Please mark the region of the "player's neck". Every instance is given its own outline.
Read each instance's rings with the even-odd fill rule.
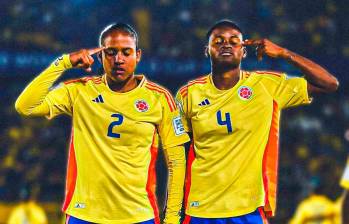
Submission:
[[[129,78],[122,82],[116,82],[109,78],[108,76],[106,77],[108,85],[111,90],[115,92],[119,92],[122,93],[130,91],[134,89],[138,86],[138,83],[136,77],[133,75],[132,74]]]
[[[240,67],[239,67],[232,69],[227,70],[219,69],[212,67],[212,79],[214,83],[215,87],[221,90],[225,90],[233,88],[236,85],[240,78]]]

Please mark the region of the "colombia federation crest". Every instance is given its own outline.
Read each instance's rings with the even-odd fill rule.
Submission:
[[[136,100],[135,102],[135,106],[136,110],[140,112],[144,112],[148,111],[149,107],[148,103],[144,100],[140,99],[142,100]]]

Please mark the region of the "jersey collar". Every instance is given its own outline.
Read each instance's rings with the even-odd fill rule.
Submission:
[[[106,77],[106,75],[105,73],[102,77],[102,81],[103,81],[105,88],[106,86],[107,91],[117,95],[123,95],[132,94],[139,91],[139,89],[143,86],[146,81],[146,79],[144,75],[143,74],[135,75],[135,77],[139,82],[139,83],[136,88],[133,89],[127,92],[122,93],[113,91],[109,88]]]

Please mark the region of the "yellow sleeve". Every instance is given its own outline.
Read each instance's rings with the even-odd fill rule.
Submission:
[[[188,91],[187,88],[188,87],[184,87],[178,91],[176,95],[176,104],[180,111],[181,120],[183,125],[186,132],[192,132],[190,120],[188,114],[188,98],[186,93],[184,92]]]
[[[162,118],[158,127],[158,132],[161,139],[162,147],[166,149],[172,147],[183,144],[189,141],[189,136],[185,132],[178,109],[175,105],[174,100],[172,96],[166,98],[166,97],[163,93],[160,97],[160,101],[162,106]]]
[[[182,207],[183,193],[185,174],[185,150],[183,145],[177,146],[166,149],[165,152],[168,168],[168,190],[166,211],[165,215],[164,224],[178,224],[180,219],[180,212]]]
[[[344,170],[344,172],[340,182],[340,185],[344,188],[349,190],[349,158],[348,158],[346,166]]]
[[[280,109],[305,104],[311,103],[311,99],[309,97],[307,87],[307,82],[304,78],[296,77],[289,77],[283,73],[277,73],[267,72],[269,73],[262,74],[261,81],[264,86],[278,104]]]
[[[62,94],[67,94],[67,91],[63,87],[54,89],[55,90],[50,91],[50,89],[54,83],[62,74],[65,70],[71,68],[72,66],[68,55],[63,55],[54,62],[38,76],[28,85],[20,95],[16,101],[15,107],[19,114],[26,116],[44,116],[53,117],[54,114],[58,114],[57,109],[52,106],[54,102],[52,100],[56,99],[60,94],[62,103],[64,103],[66,108],[65,110],[60,110],[63,112],[69,113],[69,109],[68,102]]]

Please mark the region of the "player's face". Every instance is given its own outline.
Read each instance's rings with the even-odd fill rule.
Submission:
[[[237,30],[230,27],[223,26],[215,28],[209,38],[208,49],[207,49],[211,59],[211,63],[216,65],[227,66],[239,66],[243,57],[244,53],[244,48],[242,44],[243,42],[242,38],[242,34]]]
[[[109,78],[113,81],[118,83],[123,82],[127,80],[134,74],[137,64],[140,60],[141,56],[141,50],[136,50],[136,44],[135,39],[126,32],[118,31],[114,31],[104,38],[104,44],[105,48],[102,52],[102,62],[104,70]]]

